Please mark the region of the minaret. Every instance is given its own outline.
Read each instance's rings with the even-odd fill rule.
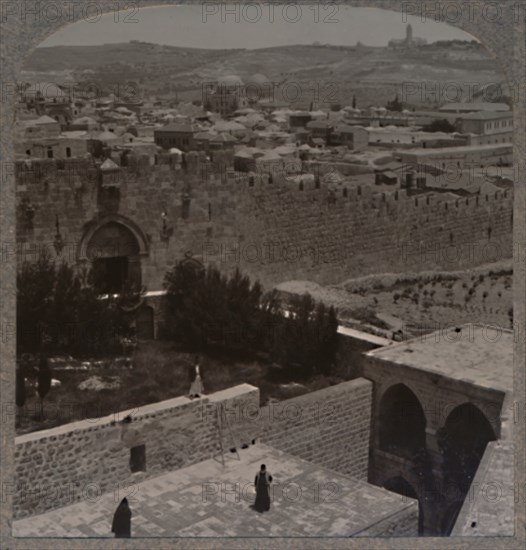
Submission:
[[[406,44],[411,44],[413,40],[412,26],[409,24],[408,23],[406,30]]]

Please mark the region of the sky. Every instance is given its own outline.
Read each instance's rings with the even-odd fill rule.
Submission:
[[[445,23],[437,23],[432,20],[421,21],[420,17],[405,16],[401,13],[373,8],[355,8],[324,3],[298,6],[298,10],[291,6],[273,5],[273,14],[268,3],[259,4],[260,8],[243,6],[239,3],[214,5],[206,2],[201,5],[186,5],[152,8],[144,8],[126,12],[122,11],[99,16],[94,11],[92,20],[83,20],[66,26],[42,42],[39,47],[62,45],[100,45],[106,43],[120,43],[132,40],[168,45],[211,49],[230,48],[259,48],[297,44],[328,43],[334,45],[353,45],[358,41],[370,46],[386,46],[390,38],[404,38],[408,22],[413,26],[413,36],[426,38],[429,42],[452,39],[469,40],[475,38],[463,31]],[[235,13],[226,13],[229,8]]]

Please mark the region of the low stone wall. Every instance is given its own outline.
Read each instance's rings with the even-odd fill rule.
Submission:
[[[339,359],[338,366],[339,370],[344,376],[352,379],[360,377],[363,377],[364,353],[388,345],[392,343],[392,341],[382,337],[376,336],[360,331],[342,326],[338,327],[338,345]]]
[[[316,464],[356,478],[367,481],[368,459],[373,386],[371,382],[362,378],[350,381],[281,402],[262,407],[258,416],[259,437],[262,442]]]
[[[502,422],[500,439],[488,443],[463,505],[460,511],[450,536],[514,536],[514,508],[519,501],[525,497],[524,492],[515,480],[514,458],[515,454],[513,433],[516,411],[516,403],[512,392],[508,392],[504,400],[501,415]]]
[[[373,524],[352,536],[356,537],[386,537],[390,536],[405,537],[418,537],[418,506],[417,501],[407,498],[407,505],[399,511],[386,518],[382,518]]]
[[[77,422],[17,437],[15,441],[16,485],[14,489],[14,518],[20,518],[99,496],[103,493],[117,490],[121,487],[132,485],[145,479],[200,462],[220,453],[220,443],[218,427],[218,414],[220,408],[240,410],[258,409],[259,405],[259,389],[247,384],[243,384],[196,400],[180,397],[102,418]],[[246,414],[228,418],[233,432],[240,444],[247,443],[256,426],[247,421]],[[227,453],[232,438],[223,421],[223,439]],[[131,472],[131,454],[138,463],[145,462],[139,471]]]
[[[504,443],[500,441],[493,441],[488,443],[478,469],[453,528],[451,536],[496,536],[501,537],[514,535],[514,509],[517,498],[521,498],[520,491],[514,483],[514,448],[512,443]]]
[[[15,443],[16,479],[14,510],[14,519],[38,514],[82,500],[98,498],[101,494],[121,489],[158,475],[200,462],[215,456],[220,460],[221,440],[225,454],[233,447],[248,445],[257,440],[313,463],[365,481],[367,477],[372,397],[372,382],[360,378],[295,398],[259,408],[259,388],[244,384],[194,400],[180,397],[98,419],[81,421],[17,437]],[[132,472],[132,462],[142,464],[138,471]]]

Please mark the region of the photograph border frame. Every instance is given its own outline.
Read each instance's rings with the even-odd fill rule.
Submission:
[[[74,9],[71,18],[57,20],[31,15],[23,16],[22,9],[14,10],[13,5],[18,6],[39,4],[42,14],[48,4],[62,4],[61,0],[0,0],[0,49],[2,100],[0,112],[0,161],[2,165],[2,184],[0,188],[0,226],[2,234],[2,282],[0,290],[2,337],[0,352],[0,401],[2,413],[0,432],[0,454],[2,494],[0,516],[0,546],[7,549],[145,548],[210,548],[304,548],[433,549],[472,549],[473,544],[482,549],[523,549],[526,545],[526,495],[525,436],[526,306],[526,197],[523,180],[526,167],[526,0],[499,0],[492,2],[472,0],[356,0],[276,2],[274,4],[334,4],[350,7],[380,8],[406,15],[418,15],[430,19],[434,18],[438,8],[447,15],[455,4],[464,16],[456,21],[442,20],[475,36],[493,55],[509,81],[514,83],[519,91],[518,101],[513,105],[514,127],[513,153],[515,170],[514,193],[513,250],[520,253],[513,260],[514,362],[514,404],[519,404],[522,415],[514,423],[515,467],[515,488],[519,487],[519,498],[515,502],[515,533],[513,537],[417,537],[345,538],[295,537],[235,538],[225,537],[203,538],[135,538],[118,542],[108,538],[12,538],[12,492],[14,472],[14,414],[16,335],[16,249],[15,184],[13,170],[8,168],[14,164],[13,127],[15,102],[11,87],[18,81],[22,64],[39,43],[60,29],[82,19]],[[70,4],[97,4],[104,13],[111,13],[117,4],[121,9],[137,6],[140,25],[140,11],[146,8],[182,4],[203,5],[202,1],[168,0],[74,0]],[[467,4],[500,6],[500,18],[491,22],[481,9],[465,14]],[[218,2],[224,4],[254,3],[249,2]]]

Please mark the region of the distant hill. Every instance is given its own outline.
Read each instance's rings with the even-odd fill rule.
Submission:
[[[131,80],[141,83],[145,93],[159,93],[173,89],[185,90],[198,89],[202,82],[213,80],[222,75],[236,74],[243,78],[260,72],[274,82],[299,82],[306,86],[329,86],[336,83],[341,91],[352,88],[356,91],[366,88],[380,94],[382,85],[387,88],[407,82],[433,81],[438,82],[477,82],[481,85],[503,81],[503,76],[490,53],[477,43],[445,42],[432,44],[409,51],[396,51],[389,48],[367,47],[308,45],[284,46],[260,49],[232,49],[218,50],[177,47],[133,41],[128,43],[108,44],[97,46],[58,46],[36,49],[25,64],[26,75],[38,71],[40,80],[45,73],[69,72],[80,81],[89,69],[89,80],[112,81]],[[348,92],[343,92],[342,101],[348,101]]]

